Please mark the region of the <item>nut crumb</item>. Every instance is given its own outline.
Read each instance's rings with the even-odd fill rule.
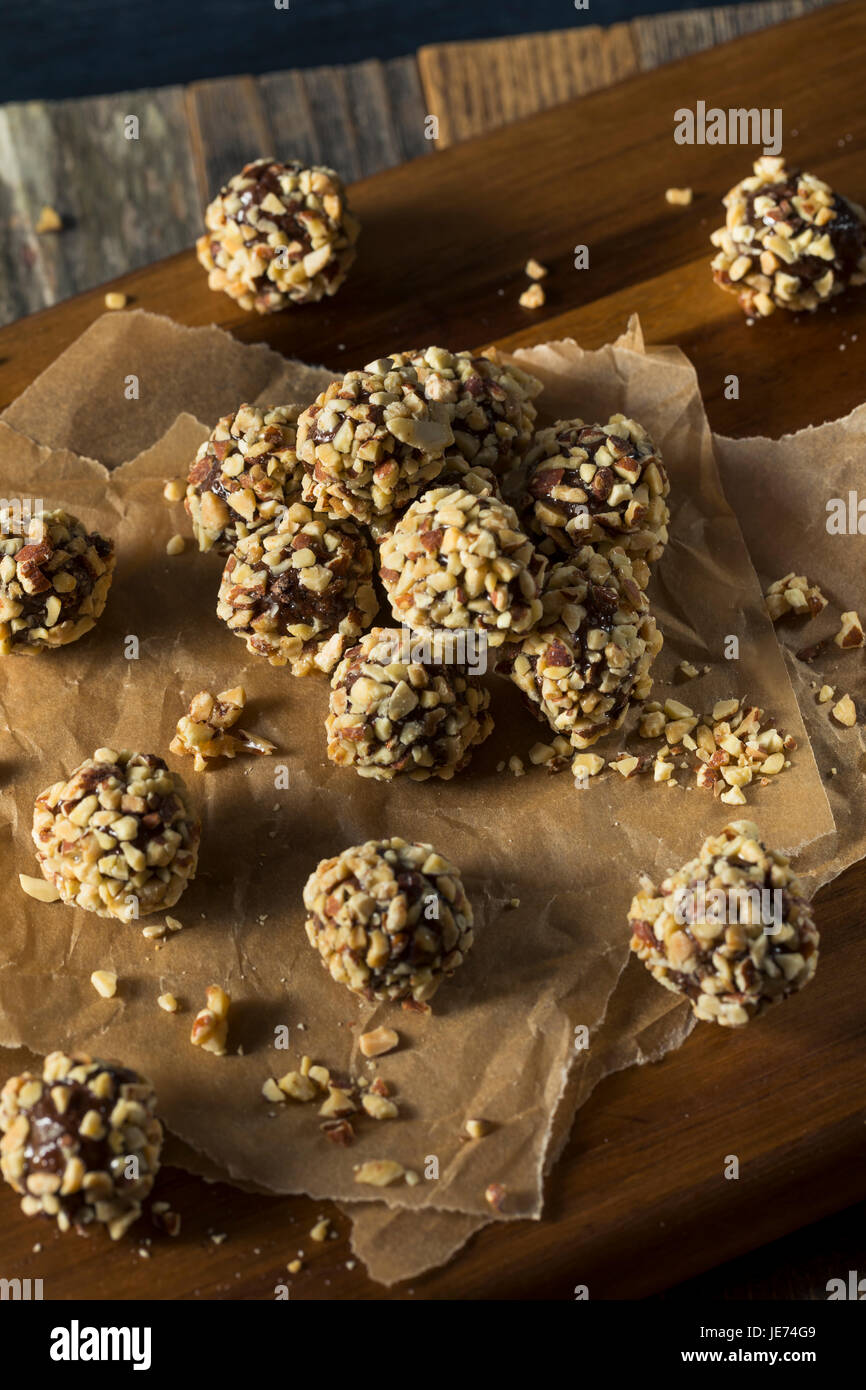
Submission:
[[[546,296],[543,288],[540,283],[535,282],[521,294],[518,301],[520,306],[527,309],[534,309],[542,307],[546,301]]]
[[[303,1267],[303,1262],[299,1259],[295,1259],[287,1264],[287,1271],[291,1274],[295,1275],[301,1271]]]
[[[183,500],[186,490],[186,485],[184,481],[180,479],[174,479],[166,481],[163,490],[163,497],[166,502],[175,503]]]
[[[40,878],[36,878],[25,874],[18,874],[21,889],[29,896],[44,903],[51,903],[59,900],[60,894],[54,884]]]
[[[322,1243],[327,1239],[331,1222],[329,1219],[324,1217],[319,1219],[309,1233],[312,1240],[318,1243]]]
[[[490,1125],[486,1120],[473,1118],[466,1121],[465,1126],[467,1135],[472,1139],[479,1139],[485,1137],[490,1131]]]
[[[44,205],[41,210],[34,229],[37,234],[41,235],[50,232],[55,232],[63,230],[63,220],[54,208],[48,205]]]
[[[818,696],[818,703],[826,703],[834,697],[835,693],[835,688],[826,684],[821,687]]]
[[[107,292],[104,298],[105,307],[109,310],[115,311],[125,308],[128,302],[128,296],[121,292]]]
[[[160,1009],[169,1013],[174,1013],[178,1011],[179,1006],[178,1001],[172,993],[165,993],[158,996],[157,1002]]]
[[[91,973],[91,983],[98,994],[104,998],[112,998],[116,994],[117,984],[117,976],[115,972],[107,970],[97,970]]]
[[[183,536],[179,534],[174,534],[167,543],[165,548],[166,552],[169,556],[176,556],[182,554],[185,548],[185,540]]]
[[[535,282],[546,277],[549,273],[548,268],[536,259],[532,257],[526,262],[525,269],[526,276]]]
[[[858,648],[864,646],[864,634],[862,624],[856,611],[850,611],[841,613],[841,627],[834,639],[835,644],[843,649]]]
[[[506,1195],[506,1189],[504,1185],[497,1182],[494,1182],[489,1184],[485,1190],[485,1199],[490,1207],[494,1210],[498,1212],[502,1211]]]
[[[190,754],[194,755],[194,771],[201,772],[208,769],[208,761],[223,757],[230,759],[243,752],[270,756],[275,750],[275,745],[242,729],[229,733],[237,723],[246,705],[245,687],[237,686],[214,695],[205,690],[196,693],[190,702],[188,714],[181,717],[177,724],[176,733],[170,744],[170,751],[180,756]]]
[[[771,584],[765,595],[766,606],[769,616],[774,623],[791,611],[798,616],[816,617],[827,605],[827,601],[817,586],[811,585],[805,575],[796,575],[792,572]]]
[[[399,1036],[395,1030],[383,1026],[361,1035],[359,1039],[359,1048],[364,1056],[370,1058],[383,1055],[394,1050],[399,1045]]]
[[[195,1017],[189,1039],[193,1045],[220,1056],[225,1055],[228,1029],[228,1015],[231,998],[219,985],[210,985],[206,991],[206,1006]]]
[[[668,204],[678,206],[687,206],[691,205],[693,197],[693,190],[689,187],[668,187],[665,192],[665,198]]]
[[[406,1171],[401,1164],[395,1161],[384,1159],[380,1160],[370,1160],[359,1166],[355,1171],[354,1181],[358,1183],[380,1187],[388,1186],[406,1175]]]
[[[854,727],[857,723],[857,717],[856,708],[850,695],[846,694],[832,707],[831,713],[836,720],[845,727]]]

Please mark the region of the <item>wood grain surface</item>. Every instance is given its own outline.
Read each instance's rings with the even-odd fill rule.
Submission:
[[[865,292],[811,318],[782,316],[747,328],[734,301],[714,288],[708,269],[708,234],[719,218],[719,196],[746,171],[749,150],[674,146],[671,112],[700,98],[721,105],[782,105],[795,157],[862,201],[866,188],[862,149],[866,125],[858,75],[866,48],[866,12],[855,2],[810,15],[776,31],[770,67],[761,34],[703,54],[358,183],[353,197],[365,227],[357,267],[335,301],[269,319],[241,318],[228,298],[211,294],[190,252],[119,280],[135,303],[190,324],[218,322],[246,341],[266,340],[284,353],[337,366],[357,364],[398,344],[436,340],[458,345],[498,339],[510,346],[571,334],[590,348],[614,337],[637,310],[651,342],[677,342],[696,364],[713,427],[728,434],[777,434],[845,413],[862,399],[866,365]],[[585,1108],[549,1183],[544,1220],[485,1229],[457,1261],[391,1293],[392,1298],[571,1298],[575,1283],[587,1283],[593,1298],[640,1296],[667,1287],[863,1198],[863,1003],[857,982],[866,933],[861,907],[866,869],[861,863],[821,893],[822,966],[811,988],[741,1034],[703,1027],[663,1063],[608,1078]],[[292,1298],[380,1299],[384,1292],[350,1264],[345,1217],[303,1199],[265,1199],[203,1184],[171,1171],[161,1192],[184,1210],[184,1233],[175,1243],[157,1237],[144,1259],[133,1242],[109,1249],[101,1240],[71,1242],[21,1217],[7,1193],[0,1230],[0,1271],[45,1278],[46,1297],[269,1298],[297,1249],[306,1251],[305,1268],[292,1283]],[[0,405],[8,402],[102,311],[102,289],[0,331]],[[529,252],[551,265],[549,303],[534,314],[516,305]],[[341,1238],[314,1247],[307,1232],[323,1210],[332,1216]],[[670,183],[695,187],[691,209],[668,208],[662,191]],[[723,1155],[740,1154],[743,1177],[735,1184],[722,1180]],[[724,400],[722,378],[732,370],[740,376],[740,400]],[[590,270],[572,269],[577,236],[590,247]],[[227,1242],[214,1246],[207,1232],[227,1232]]]
[[[413,57],[283,71],[256,77],[242,75],[95,98],[0,104],[0,325],[189,245],[199,232],[203,207],[223,181],[256,154],[294,155],[331,164],[352,181],[433,150],[424,132],[427,115],[438,116],[438,148],[494,127],[828,2],[822,0],[757,0],[753,3],[645,17],[606,28],[595,25],[522,37],[429,46]],[[63,233],[38,236],[33,229],[44,205],[53,206],[64,219]],[[125,139],[123,121],[132,114],[140,120],[138,142]]]

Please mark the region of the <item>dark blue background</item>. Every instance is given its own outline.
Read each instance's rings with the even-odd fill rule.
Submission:
[[[715,0],[589,0],[589,11],[576,11],[572,0],[290,0],[290,10],[278,12],[269,0],[0,0],[0,102],[33,98],[45,99],[111,92],[245,72],[254,73],[325,64],[336,65],[367,58],[386,58],[414,52],[421,44],[617,22],[646,14],[707,6]]]

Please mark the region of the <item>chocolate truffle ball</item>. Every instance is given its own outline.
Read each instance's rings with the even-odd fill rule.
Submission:
[[[296,454],[296,424],[302,406],[262,407],[244,404],[233,414],[223,417],[200,448],[189,471],[185,504],[201,552],[214,548],[228,554],[239,539],[276,514],[276,509],[289,498],[300,494],[303,471]]]
[[[327,729],[329,759],[341,766],[351,766],[362,776],[387,781],[404,772],[415,781],[436,777],[447,781],[468,764],[473,748],[489,736],[493,727],[488,690],[461,666],[432,662],[437,646],[400,629],[375,628],[347,652],[332,676]]]
[[[127,922],[174,905],[195,875],[201,825],[188,805],[184,782],[156,755],[100,748],[65,780],[51,785],[35,801],[32,836],[42,874],[58,890],[61,900],[99,915]]]
[[[156,1098],[152,1087],[131,1069],[57,1051],[46,1057],[41,1074],[26,1073],[9,1079],[0,1093],[0,1168],[7,1183],[23,1197],[21,1207],[26,1216],[41,1214],[55,1218],[62,1232],[74,1227],[83,1231],[95,1224],[106,1226],[112,1239],[118,1239],[141,1214],[142,1203],[151,1190],[158,1170],[163,1131],[154,1114]]]
[[[472,629],[485,632],[491,647],[531,630],[542,614],[540,592],[546,562],[520,527],[515,510],[495,496],[477,496],[463,488],[433,487],[407,509],[380,545],[380,573],[396,621],[428,635],[438,629]]]
[[[88,533],[77,517],[61,509],[21,516],[9,505],[0,510],[0,655],[30,654],[72,643],[92,629],[103,611],[114,572],[115,555],[113,542],[97,533]]]
[[[444,978],[460,966],[473,941],[473,915],[458,870],[427,844],[409,843],[398,837],[349,848],[337,856],[320,862],[304,888],[307,934],[333,978],[367,999],[428,1001]]]
[[[454,353],[442,348],[432,347],[396,355],[394,361],[412,366],[416,370],[420,387],[426,399],[447,406],[455,443],[448,451],[474,467],[489,469],[500,477],[520,462],[531,440],[536,411],[533,400],[543,388],[538,380],[512,363],[501,362],[494,349],[479,356],[466,350]]]
[[[650,613],[647,597],[636,581],[627,555],[614,547],[605,557],[587,545],[571,563],[554,565],[547,578],[543,601],[544,615],[537,629],[504,649],[497,663],[497,672],[509,676],[526,696],[531,708],[578,749],[585,749],[621,725],[632,704],[647,697],[652,687],[650,668],[662,645],[662,637]]]
[[[313,302],[336,293],[354,260],[360,225],[348,210],[344,185],[338,174],[324,166],[307,167],[299,159],[284,163],[263,157],[246,165],[240,174],[232,177],[205,211],[206,232],[195,244],[199,261],[208,271],[209,288],[224,291],[245,309],[266,313],[282,310],[289,305]]]
[[[802,988],[816,974],[819,939],[802,886],[784,855],[766,848],[753,821],[731,822],[717,835],[707,838],[697,856],[663,881],[659,889],[645,877],[628,913],[632,933],[631,948],[664,987],[689,999],[696,1018],[732,1027],[743,1026],[766,1006]]]
[[[669,512],[664,500],[669,492],[669,482],[661,458],[648,434],[639,423],[616,414],[605,424],[586,424],[580,419],[559,422],[538,432],[527,457],[528,508],[532,527],[551,539],[559,552],[567,557],[590,543],[601,549],[617,544],[631,556],[653,561],[660,558],[668,538]]]
[[[330,384],[302,414],[299,421],[297,450],[306,471],[303,498],[318,509],[339,517],[349,515],[367,523],[413,500],[443,470],[445,450],[454,443],[447,406],[426,400],[413,367],[383,358]]]
[[[754,174],[735,185],[725,197],[726,225],[712,233],[711,242],[720,249],[711,263],[716,284],[737,296],[745,313],[768,316],[778,307],[794,311],[812,311],[850,286],[866,282],[866,212],[810,173],[787,169],[784,158],[764,156],[754,163]]]
[[[238,543],[227,562],[220,585],[217,615],[242,639],[252,654],[262,656],[275,666],[289,665],[294,676],[331,671],[345,650],[373,621],[378,605],[372,582],[373,559],[370,546],[354,523],[315,515],[310,508],[298,502],[280,510],[276,516]]]

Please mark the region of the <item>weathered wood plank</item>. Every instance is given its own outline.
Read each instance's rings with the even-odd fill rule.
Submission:
[[[0,323],[54,303],[78,291],[182,248],[193,238],[200,222],[182,88],[171,87],[54,103],[28,102],[0,106]],[[42,206],[52,205],[64,220],[64,231],[38,236],[34,230]],[[138,119],[138,139],[126,139],[123,120],[130,115]]]
[[[706,9],[667,13],[635,19],[630,25],[643,71],[748,33],[769,27],[834,2],[834,0],[756,0],[756,3],[720,6]]]
[[[439,117],[438,147],[444,147],[627,77],[638,70],[638,57],[628,24],[617,24],[606,29],[596,26],[511,38],[433,45],[418,50],[418,66],[429,112]]]
[[[202,209],[221,186],[247,162],[256,156],[274,153],[274,134],[257,81],[251,77],[243,76],[196,82],[186,89],[186,108]]]

